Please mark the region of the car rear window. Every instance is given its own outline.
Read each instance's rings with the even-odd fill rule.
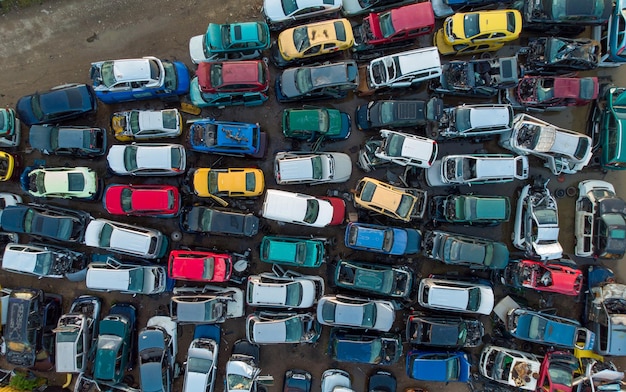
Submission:
[[[341,41],[345,41],[346,39],[346,34],[345,27],[342,21],[336,21],[335,23],[334,21],[334,26],[337,39]]]

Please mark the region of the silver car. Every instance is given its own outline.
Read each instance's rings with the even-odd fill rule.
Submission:
[[[264,311],[248,315],[246,325],[246,338],[250,343],[263,344],[286,343],[313,343],[318,340],[321,332],[321,326],[312,313],[290,313],[270,312]]]
[[[339,295],[329,295],[321,298],[318,303],[317,308],[317,318],[320,323],[324,325],[377,330],[378,331],[388,332],[393,325],[395,318],[395,309],[393,303],[385,300],[369,299]]]

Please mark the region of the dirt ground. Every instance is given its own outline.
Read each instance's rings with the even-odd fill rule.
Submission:
[[[244,1],[229,0],[218,1],[122,0],[99,1],[59,0],[0,16],[0,61],[2,65],[2,78],[0,82],[0,105],[14,107],[20,96],[69,82],[88,82],[89,63],[100,60],[138,57],[149,55],[186,62],[191,71],[195,69],[189,58],[188,43],[190,37],[204,33],[208,22],[222,23],[261,19],[261,0]],[[327,368],[338,367],[350,371],[355,391],[366,391],[367,377],[375,367],[333,362],[327,354],[328,328],[325,328],[321,340],[313,346],[265,346],[261,348],[262,374],[270,374],[276,379],[270,391],[281,390],[284,371],[290,368],[304,368],[314,376],[313,390],[319,390],[321,373]],[[272,157],[276,151],[311,147],[287,142],[280,131],[281,106],[272,97],[262,107],[252,108],[205,109],[201,116],[248,122],[259,122],[271,139],[265,160],[253,161],[189,153],[188,168],[204,166],[259,166],[265,170],[267,187],[276,187],[272,174]],[[308,234],[335,237],[339,244],[343,243],[343,228],[318,230],[268,222],[262,233],[251,240],[186,235],[172,246],[201,246],[241,252],[248,248],[253,250],[253,261],[248,272],[268,271],[270,267],[258,261],[258,243],[264,233],[300,235]],[[33,286],[63,295],[66,310],[74,297],[87,292],[84,283],[34,279],[0,272],[0,284],[6,287]],[[459,274],[470,274],[465,270],[453,271],[424,258],[386,260],[371,254],[348,252],[340,245],[331,251],[333,257],[410,264],[421,277],[433,273],[455,272]],[[113,301],[130,301],[138,307],[140,314],[138,328],[142,328],[150,316],[167,313],[168,296],[134,298],[117,294],[102,295],[105,315]],[[24,141],[19,149],[25,166],[44,159],[48,166],[69,166],[88,165],[98,169],[107,184],[115,182],[128,183],[129,179],[106,175],[106,159],[87,161],[42,156],[30,152]],[[218,391],[221,387],[225,365],[234,342],[245,337],[244,318],[224,322],[220,349]],[[100,105],[96,116],[72,122],[77,125],[94,125],[108,128],[111,113],[122,109],[163,107],[160,102],[149,101],[117,105]],[[573,253],[574,202],[571,197],[559,200],[561,227],[561,241],[567,253]],[[418,386],[432,391],[464,391],[468,386],[418,383],[404,375],[404,356],[396,365],[388,367],[398,379],[398,390]],[[577,299],[553,297],[542,298],[529,294],[531,304],[556,307],[562,316],[579,317],[582,305]],[[582,131],[587,107],[544,117],[558,125]],[[355,130],[348,141],[323,146],[326,151],[344,151],[355,159],[360,144],[369,136]],[[441,144],[441,155],[457,152],[473,152],[486,148],[491,152],[502,152],[493,142],[484,146],[463,142]],[[118,219],[123,221],[157,228],[169,235],[179,229],[177,219]],[[552,179],[550,189],[573,187],[583,178],[602,178],[602,173],[590,167],[581,175]],[[99,202],[84,203],[54,200],[53,204],[87,210],[95,217],[107,216]],[[495,228],[481,229],[480,235],[510,243],[511,222]],[[183,362],[193,329],[192,325],[180,327],[178,362]],[[356,106],[367,101],[354,97],[343,101],[323,103],[353,114]],[[397,312],[394,331],[403,332],[406,318],[413,308]],[[518,182],[498,188],[495,192],[513,197],[523,184]],[[423,89],[394,92],[404,98],[427,98],[427,91]],[[349,191],[364,174],[355,167],[351,181],[333,189]],[[315,195],[325,195],[327,187],[284,187]],[[180,179],[166,178],[138,179],[133,183],[165,183],[180,184]],[[379,178],[397,180],[397,171],[380,170],[371,174]],[[531,174],[550,175],[538,162],[532,160]],[[491,187],[474,187],[460,192],[495,193]],[[0,185],[1,190],[22,193],[15,182]],[[474,228],[454,227],[454,231],[478,234]],[[61,385],[66,378],[61,375],[45,374]],[[182,391],[182,377],[176,381],[173,391]],[[258,212],[260,202],[247,205],[252,212]],[[474,366],[478,363],[479,350],[472,353]],[[327,277],[327,268],[323,266],[316,273]],[[623,177],[611,173],[608,177],[620,182]],[[420,46],[430,45],[428,37],[419,41]],[[445,189],[431,189],[432,194],[446,193]],[[446,98],[447,105],[461,101]],[[498,286],[498,296],[503,297],[504,289]],[[23,140],[27,140],[27,129],[23,128]],[[375,98],[389,98],[388,93]],[[411,180],[420,185],[419,177]],[[405,343],[404,352],[411,350]],[[140,381],[135,371],[135,383]],[[191,198],[188,203],[199,201]]]

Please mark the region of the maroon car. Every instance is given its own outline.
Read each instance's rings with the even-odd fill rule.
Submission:
[[[526,109],[540,111],[561,110],[569,106],[577,106],[584,105],[596,99],[599,91],[598,77],[577,77],[576,75],[560,76],[531,76],[527,75],[521,79],[517,87],[506,91],[506,103],[510,103],[516,109]]]
[[[270,81],[268,65],[262,60],[251,60],[249,61],[232,61],[210,62],[201,62],[198,66],[196,73],[200,90],[204,93],[209,93],[213,94],[220,93],[253,92],[264,92],[268,90]]]
[[[517,288],[527,288],[539,291],[558,293],[573,296],[578,296],[582,290],[583,282],[583,273],[576,265],[574,261],[567,259],[561,259],[557,260],[551,260],[547,262],[530,260],[520,260],[516,262],[510,262],[504,270],[501,279],[502,283]]]

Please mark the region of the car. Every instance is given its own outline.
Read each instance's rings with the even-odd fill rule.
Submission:
[[[569,259],[551,260],[546,262],[522,259],[518,261],[510,263],[505,269],[500,280],[502,283],[515,288],[529,288],[537,291],[557,293],[570,296],[578,296],[581,292],[583,285],[583,272],[577,267],[575,262]]]
[[[231,253],[220,253],[211,251],[191,250],[178,249],[170,252],[168,260],[168,277],[172,279],[199,282],[227,282],[230,278],[232,273],[233,259]]]
[[[435,196],[431,198],[430,215],[434,224],[441,223],[455,223],[467,225],[486,226],[493,226],[509,220],[511,207],[509,198],[505,196],[477,195],[473,194],[463,195],[464,194],[444,196]]]
[[[509,252],[506,244],[488,239],[435,230],[426,233],[423,240],[424,246],[423,252],[426,256],[449,265],[465,266],[473,270],[499,270],[505,268],[509,262]]]
[[[133,264],[126,262],[122,262],[112,257],[104,255],[97,255],[94,259],[87,267],[86,280],[86,287],[91,290],[107,292],[118,292],[135,295],[139,294],[150,295],[163,293],[166,289],[167,272],[163,266],[139,264]]]
[[[21,136],[21,123],[14,109],[6,107],[8,108],[0,108],[0,145],[7,147],[15,147],[20,144]]]
[[[178,323],[183,324],[191,323],[196,324],[209,324],[222,323],[228,319],[242,317],[244,314],[244,308],[245,304],[243,291],[235,287],[221,287],[206,285],[203,287],[182,287],[174,288],[169,307],[170,313],[170,317]]]
[[[114,138],[119,141],[132,141],[165,138],[175,138],[181,135],[182,131],[182,116],[177,109],[164,109],[162,110],[132,110],[120,112],[116,112],[112,115],[111,124]]]
[[[438,146],[436,141],[421,136],[385,129],[380,130],[382,142],[379,148],[375,150],[374,155],[379,159],[403,166],[408,166],[420,168],[426,168],[430,167],[436,158],[438,153]]]
[[[225,385],[224,392],[253,392],[257,391],[257,386],[259,382],[259,377],[261,370],[259,367],[260,353],[259,346],[248,342],[244,340],[239,340],[234,343],[231,356],[226,364]]]
[[[325,287],[324,279],[319,276],[294,274],[287,276],[279,276],[274,273],[266,272],[256,275],[249,275],[247,281],[247,290],[246,303],[251,306],[282,308],[286,308],[290,309],[295,308],[301,309],[313,307],[323,295]]]
[[[127,303],[118,302],[110,308],[109,314],[102,319],[99,324],[99,333],[97,337],[95,359],[93,366],[93,374],[94,380],[100,383],[111,384],[116,384],[121,382],[127,371],[132,369],[134,356],[133,351],[136,339],[136,331],[137,311],[134,305]]]
[[[609,85],[604,91],[594,104],[590,113],[588,122],[587,133],[593,136],[594,143],[600,147],[600,165],[602,170],[622,170],[626,169],[626,156],[624,158],[622,146],[624,143],[623,130],[626,129],[626,120],[620,113],[622,105],[626,100],[626,88]]]
[[[278,185],[301,184],[316,185],[347,182],[352,174],[352,160],[348,154],[337,152],[276,152],[274,159],[274,179]]]
[[[229,204],[221,197],[253,197],[260,196],[263,192],[265,188],[265,181],[263,171],[257,168],[229,168],[225,169],[213,168],[196,168],[187,173],[191,180],[194,194],[200,197],[205,197],[214,199],[224,206]]]
[[[396,390],[397,386],[397,381],[395,376],[391,372],[379,369],[369,376],[368,383],[368,387],[367,392],[391,392]],[[419,392],[417,389],[415,392]]]
[[[422,233],[418,230],[413,228],[409,228],[386,226],[356,222],[348,222],[345,231],[344,241],[346,247],[354,249],[399,256],[417,254],[421,248]]]
[[[414,3],[379,12],[370,12],[360,23],[353,27],[354,43],[351,49],[354,58],[358,61],[378,56],[389,51],[406,46],[410,46],[413,41],[420,36],[430,34],[434,30],[435,20],[432,6],[429,1],[422,3]]]
[[[494,305],[494,293],[491,284],[487,281],[480,280],[472,281],[457,280],[434,277],[420,279],[418,290],[417,300],[420,306],[427,309],[451,312],[489,315],[493,309]]]
[[[358,106],[355,112],[355,121],[358,129],[362,131],[376,130],[381,129],[420,128],[431,127],[438,123],[443,113],[443,101],[437,97],[431,97],[427,101],[417,100],[374,100],[362,105]]]
[[[415,2],[414,0],[369,0],[364,2],[356,0],[343,0],[342,13],[346,16],[352,16],[359,15],[364,13],[381,11],[393,7],[397,7],[408,4],[411,4]]]
[[[269,48],[271,43],[270,38],[270,33],[268,25],[264,22],[250,21],[252,22],[245,22],[225,24],[209,23],[205,34],[192,37],[189,42],[189,50],[191,59],[194,64],[198,64],[202,62],[211,61],[233,59],[250,59],[260,57],[262,51]]]
[[[436,133],[437,137],[443,139],[458,138],[481,139],[487,138],[510,131],[513,127],[514,113],[512,106],[507,104],[463,104],[455,107],[445,108]]]
[[[267,189],[261,212],[263,218],[282,222],[315,227],[323,227],[342,224],[345,217],[345,201],[338,197],[317,197],[304,194],[273,189]]]
[[[175,356],[173,344],[175,344],[174,338],[170,334],[165,328],[159,325],[148,325],[141,330],[138,335],[138,342],[137,346],[139,362],[140,385],[142,390],[169,392],[172,390],[172,385],[174,376]],[[176,333],[176,324],[174,323],[174,333]]]
[[[102,182],[95,171],[88,167],[76,166],[78,167],[44,167],[31,166],[24,168],[20,177],[20,184],[22,189],[33,197],[58,198],[93,200],[97,198],[101,195],[101,188]]]
[[[626,202],[617,195],[614,187],[611,183],[600,180],[585,180],[578,183],[578,195],[575,208],[575,255],[581,257],[591,257],[605,259],[620,259],[626,252],[626,242],[621,234],[626,233]]]
[[[71,276],[79,271],[84,270],[86,266],[87,257],[84,253],[62,247],[46,244],[28,244],[10,243],[5,246],[1,261],[3,270],[19,273],[37,276],[40,278],[46,277],[55,278],[59,278]]]
[[[334,285],[340,288],[362,292],[368,294],[389,298],[398,299],[408,301],[411,297],[415,276],[414,272],[410,267],[405,265],[397,266],[392,266],[384,264],[374,264],[348,260],[340,259],[336,264],[333,276],[333,281]]]
[[[127,255],[149,259],[157,259],[163,257],[166,253],[169,242],[167,237],[159,230],[98,218],[90,221],[85,231],[84,241],[85,245],[98,248],[102,250],[108,250]]]
[[[491,98],[497,96],[500,90],[516,86],[519,81],[520,76],[524,74],[525,70],[518,62],[517,56],[486,59],[453,60],[443,65],[441,76],[437,79],[431,79],[428,86],[429,90],[437,94],[444,95]]]
[[[387,333],[381,334],[355,332],[338,328],[332,328],[328,345],[328,351],[333,360],[340,362],[346,362],[377,365],[391,365],[398,361],[402,354],[402,344],[400,334]]]
[[[612,12],[612,2],[608,0],[585,0],[580,2],[577,7],[568,7],[568,3],[564,0],[557,0],[553,2],[543,0],[539,0],[529,4],[524,4],[522,10],[524,17],[524,29],[529,30],[541,30],[547,35],[577,35],[584,31],[587,26],[594,26],[606,24]]]
[[[163,218],[175,217],[179,215],[181,207],[181,196],[178,187],[170,185],[135,185],[115,184],[110,184],[105,188],[102,200],[103,207],[109,214],[116,215],[139,216],[149,216]]]
[[[468,355],[462,351],[450,352],[412,350],[410,350],[406,355],[406,372],[409,378],[423,381],[448,382],[468,382],[470,375],[470,365]]]
[[[343,327],[388,332],[391,328],[395,319],[395,309],[393,303],[386,300],[370,299],[340,295],[328,295],[323,297],[318,301],[317,308],[317,319],[321,324],[336,327]]]
[[[84,238],[86,228],[89,222],[92,218],[87,212],[46,205],[32,204],[19,204],[5,207],[0,216],[0,226],[4,231],[28,234],[36,238],[44,238],[49,240],[76,243],[81,243]]]
[[[249,342],[253,344],[268,344],[289,343],[293,344],[304,343],[314,343],[319,339],[321,331],[321,326],[317,321],[312,313],[286,313],[262,311],[253,313],[247,316],[246,323],[246,337]]]
[[[577,173],[590,163],[593,144],[591,137],[580,133],[559,127],[540,119],[521,112],[516,115],[513,122],[513,127],[511,132],[500,134],[499,145],[519,155],[534,155],[545,161],[544,166],[550,169],[554,175]]]
[[[10,153],[4,151],[0,151],[0,182],[8,181],[13,177],[16,166],[16,156]]]
[[[350,374],[346,371],[341,369],[328,369],[323,372],[321,380],[321,392],[353,392],[352,388],[352,383]]]
[[[299,369],[288,369],[285,373],[283,384],[283,392],[311,392],[312,380],[312,375],[307,371]]]
[[[421,83],[430,79],[439,77],[441,73],[441,63],[439,54],[435,47],[423,47],[376,58],[370,61],[368,65],[362,69],[365,77],[363,77],[364,81],[360,86],[358,91],[360,95],[369,95],[380,89],[387,88],[402,88],[417,87]]]
[[[32,148],[37,150],[46,155],[58,155],[79,157],[92,158],[98,157],[104,155],[107,149],[107,130],[103,128],[80,126],[51,125],[46,124],[44,125],[34,125],[30,127],[28,143]]]
[[[550,392],[572,392],[574,387],[573,383],[574,379],[573,373],[578,367],[578,360],[573,354],[568,351],[559,351],[551,351],[546,354],[542,362],[537,383],[544,390]]]
[[[139,100],[154,99],[158,98],[162,100],[175,99],[188,93],[190,76],[189,71],[183,62],[162,60],[152,56],[147,56],[141,58],[110,60],[91,63],[89,74],[93,88],[98,99],[107,104],[111,104]]]
[[[349,137],[351,130],[351,119],[348,114],[335,109],[320,107],[307,106],[300,108],[288,108],[283,110],[282,121],[282,129],[284,137],[305,140],[311,142],[318,140],[331,141],[344,140]]]
[[[513,233],[511,235],[513,245],[517,248],[524,251],[527,257],[534,257],[544,260],[558,259],[562,256],[563,250],[558,238],[559,231],[558,208],[556,200],[551,194],[546,182],[542,184],[528,184],[522,188],[518,201]]]
[[[326,99],[342,99],[347,97],[350,91],[355,91],[359,85],[359,75],[357,63],[354,61],[340,61],[342,62],[327,63],[318,65],[302,66],[289,68],[283,71],[276,79],[274,90],[278,102],[283,103],[294,102],[313,99],[317,100]]]
[[[326,260],[327,256],[326,245],[330,243],[330,240],[322,238],[298,237],[266,235],[262,239],[260,244],[259,257],[262,262],[302,267],[315,268],[319,267]]]
[[[265,155],[267,144],[267,137],[266,133],[261,131],[259,124],[245,123],[241,122],[219,121],[212,118],[206,118],[194,121],[189,130],[188,136],[192,151],[222,155],[246,157],[261,158]]]
[[[543,37],[537,37],[529,40],[528,45],[524,48],[522,52],[525,56],[524,69],[524,74],[538,74],[565,73],[575,71],[583,71],[592,70],[598,67],[602,54],[600,42],[593,39],[585,38]]]
[[[354,45],[354,37],[351,24],[347,19],[341,18],[308,23],[286,29],[279,33],[271,52],[271,60],[278,67],[286,67],[292,65],[301,64],[312,59],[317,60],[328,57],[349,49]]]
[[[72,84],[66,84],[54,87],[48,91],[43,92],[39,92],[21,97],[17,102],[16,107],[18,118],[27,126],[51,123],[55,123],[66,120],[74,119],[95,112],[97,108],[97,99],[93,90],[89,85],[74,83]]]
[[[528,179],[529,169],[528,157],[524,156],[515,156],[508,154],[461,154],[457,155],[449,155],[445,156],[440,160],[435,161],[431,167],[426,170],[426,181],[429,186],[447,186],[493,184],[510,182],[516,180],[524,180]]]
[[[443,27],[436,31],[432,41],[442,55],[463,54],[474,54],[489,51],[495,51],[501,48],[508,42],[518,39],[522,30],[522,14],[516,9],[499,9],[465,12],[458,12],[446,18],[443,23]]]
[[[428,315],[416,313],[408,316],[405,329],[406,339],[411,345],[448,348],[472,348],[482,345],[485,332],[484,324],[480,320],[453,316],[435,315]]]
[[[283,0],[264,0],[262,10],[263,16],[271,31],[280,31],[294,24],[299,24],[305,21],[331,17],[339,14],[342,4],[341,0],[302,0],[295,2]]]
[[[612,10],[612,14],[609,17],[606,32],[606,53],[602,57],[602,62],[607,60],[611,62],[621,63],[626,61],[624,50],[626,47],[626,43],[624,40],[624,28],[626,21],[625,17],[623,16],[623,12],[626,7],[623,1],[620,0],[615,2]]]
[[[172,176],[184,174],[186,167],[186,152],[184,147],[180,144],[152,143],[134,143],[123,145],[114,145],[110,147],[107,157],[108,168],[115,174],[120,175],[143,176]]]
[[[17,205],[23,203],[23,199],[20,195],[8,192],[0,192],[0,215],[2,214],[2,210],[8,206],[12,206]]]
[[[220,340],[221,331],[218,325],[203,324],[205,325],[196,325],[192,340],[187,351],[183,384],[183,392],[213,392],[215,387],[220,346],[221,338]]]
[[[608,268],[598,265],[588,267],[588,289],[585,301],[584,320],[586,326],[594,332],[596,336],[593,352],[602,355],[623,356],[626,339],[626,329],[622,321],[626,313],[626,309],[621,301],[626,292],[626,285],[616,282],[614,272]]]
[[[519,339],[558,348],[567,349],[591,350],[595,342],[595,334],[589,330],[582,327],[578,321],[543,312],[538,312],[531,309],[517,308],[508,310],[506,317],[506,329],[509,334],[518,339]]]
[[[201,108],[215,106],[219,107],[240,105],[249,106],[260,105],[268,99],[268,91],[270,83],[270,74],[266,61],[257,60],[239,61],[216,61],[199,63],[196,73],[196,77],[192,79],[190,90],[190,100],[196,106]]]
[[[484,347],[481,352],[479,366],[479,371],[481,375],[491,381],[528,391],[536,391],[540,384],[538,384],[538,378],[541,365],[540,359],[534,354],[512,349],[489,344]]]
[[[179,224],[182,230],[187,233],[199,233],[211,235],[220,235],[253,237],[258,233],[259,227],[259,218],[253,214],[197,205],[190,207],[184,207],[180,216]]]
[[[391,185],[370,177],[363,177],[357,184],[354,194],[354,202],[356,207],[366,209],[401,221],[408,222],[414,219],[419,219],[423,217],[426,209],[427,192],[416,188],[402,188]]]
[[[89,363],[91,363],[93,354],[91,350],[92,345],[98,334],[98,326],[100,319],[101,299],[97,297],[86,295],[81,295],[73,301],[68,312],[62,315],[59,319],[56,327],[53,331],[55,334],[55,371],[58,373],[80,373],[85,372]]]
[[[570,106],[580,106],[588,104],[598,97],[599,85],[597,77],[579,77],[573,73],[568,75],[559,76],[525,75],[516,87],[509,89],[503,90],[500,95],[500,101],[510,104],[517,110],[550,111],[558,111]]]

